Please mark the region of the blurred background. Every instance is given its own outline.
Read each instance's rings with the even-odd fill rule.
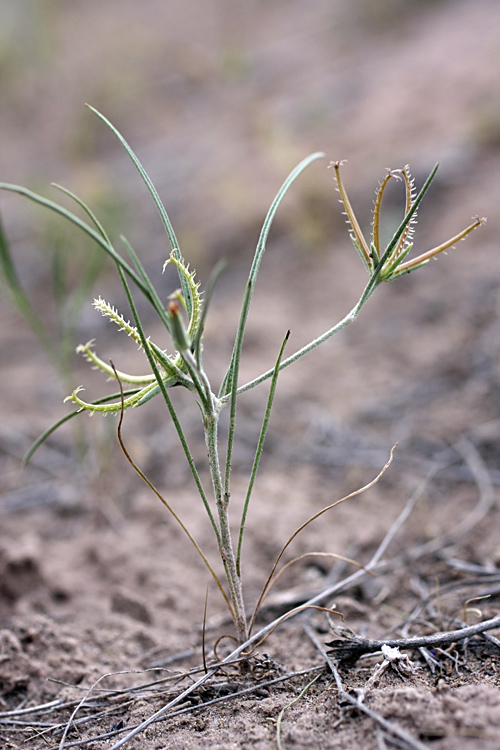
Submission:
[[[474,215],[487,215],[490,222],[447,257],[379,292],[361,321],[283,378],[276,420],[297,417],[297,450],[305,456],[304,436],[319,435],[326,414],[325,441],[341,422],[374,432],[377,440],[452,440],[470,426],[499,418],[498,331],[498,202],[500,191],[500,8],[495,0],[313,0],[106,0],[43,0],[0,0],[0,180],[27,186],[57,200],[51,181],[63,184],[86,200],[116,240],[125,233],[167,295],[172,287],[159,276],[168,248],[161,222],[141,180],[121,146],[85,103],[101,110],[124,135],[146,167],[169,212],[183,253],[204,280],[218,257],[228,259],[206,335],[213,340],[212,371],[221,373],[230,351],[231,328],[265,212],[286,175],[307,153],[322,150],[327,157],[311,166],[288,194],[272,231],[246,342],[245,377],[271,366],[286,328],[291,327],[293,349],[329,327],[355,304],[366,278],[348,238],[328,161],[346,158],[343,177],[362,226],[368,230],[375,191],[387,168],[410,166],[419,188],[436,160],[442,165],[421,211],[415,250],[424,251],[463,229]],[[136,352],[124,353],[123,341],[90,307],[99,292],[115,305],[124,301],[111,267],[100,262],[87,240],[60,220],[17,196],[1,194],[0,211],[19,277],[62,363],[56,376],[28,325],[13,305],[7,286],[2,284],[0,427],[5,473],[11,491],[18,480],[17,461],[34,437],[65,411],[60,402],[72,384],[87,383],[89,399],[102,395],[102,384],[73,354],[75,344],[96,337],[102,356],[117,356],[119,368],[134,367]],[[384,201],[384,232],[389,233],[400,222],[403,197],[396,184]],[[135,447],[148,462],[162,423],[152,409],[147,428]],[[86,278],[85,294],[66,298]],[[250,396],[246,414],[254,435]]]

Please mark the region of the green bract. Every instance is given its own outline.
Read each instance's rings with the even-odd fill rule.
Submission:
[[[71,400],[81,408],[93,412],[109,413],[132,407],[136,407],[145,403],[161,391],[154,373],[138,376],[131,375],[115,370],[92,350],[93,340],[84,345],[79,345],[76,351],[83,354],[87,360],[101,370],[111,378],[117,378],[123,383],[141,386],[141,389],[128,398],[108,404],[87,403],[78,396],[83,387],[76,388],[64,401]],[[185,328],[178,308],[179,300],[186,311],[186,301],[181,291],[171,295],[177,299],[171,302],[167,310],[167,318],[174,345],[183,350],[189,349],[192,341],[199,334],[202,316],[202,307],[199,283],[195,282],[195,272],[189,273],[189,267],[175,257],[173,252],[164,265],[164,269],[170,262],[175,265],[181,278],[185,279],[189,296],[191,313],[187,330]],[[194,391],[194,384],[186,374],[186,366],[180,352],[170,356],[148,339],[146,345],[157,364],[165,388],[180,384]],[[142,348],[143,344],[138,329],[125,320],[115,309],[100,297],[93,302],[95,308],[112,321]]]

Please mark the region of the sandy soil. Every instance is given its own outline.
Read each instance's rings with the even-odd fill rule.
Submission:
[[[91,200],[103,186],[121,185],[119,214],[135,243],[146,244],[148,269],[160,271],[165,244],[125,159],[107,136],[71,118],[83,98],[99,105],[134,140],[170,208],[188,256],[204,275],[218,255],[229,255],[231,262],[215,299],[206,334],[206,366],[216,382],[229,358],[232,332],[261,218],[284,176],[308,151],[325,148],[329,158],[348,157],[344,178],[366,225],[375,187],[387,167],[412,162],[419,186],[436,158],[443,164],[417,229],[417,248],[424,250],[465,226],[473,214],[489,215],[489,223],[445,258],[377,292],[356,324],[282,375],[248,522],[243,563],[247,601],[250,611],[284,542],[310,515],[375,478],[398,442],[392,465],[377,484],[304,529],[287,552],[286,561],[309,552],[336,553],[366,565],[410,499],[419,500],[388,546],[375,577],[364,573],[323,602],[345,618],[314,611],[290,619],[260,644],[245,668],[225,667],[125,745],[130,748],[276,748],[299,748],[416,748],[494,750],[500,743],[499,641],[477,637],[441,648],[406,651],[412,664],[379,671],[380,653],[338,667],[344,690],[371,712],[370,716],[341,695],[324,658],[306,634],[312,630],[322,645],[337,637],[339,626],[364,638],[383,639],[437,633],[491,618],[499,613],[500,356],[499,269],[497,258],[500,141],[498,40],[500,15],[496,2],[383,2],[376,12],[369,2],[259,4],[257,12],[223,3],[163,3],[148,2],[111,4],[105,13],[99,3],[52,4],[47,29],[62,58],[39,52],[46,79],[29,62],[11,67],[10,110],[0,109],[4,154],[1,179],[37,184],[66,174]],[[116,420],[82,419],[83,436],[67,428],[54,435],[24,470],[20,459],[33,438],[61,414],[64,391],[21,319],[3,297],[1,337],[0,744],[6,748],[111,747],[203,674],[202,625],[207,586],[206,658],[230,653],[232,626],[206,570],[163,507],[132,472],[116,444]],[[325,161],[312,167],[283,208],[265,258],[245,341],[244,380],[271,366],[288,327],[294,350],[341,318],[356,301],[366,278],[346,235]],[[155,401],[126,417],[122,435],[133,457],[186,520],[201,547],[214,557],[212,534],[161,406]],[[358,570],[346,562],[318,555],[291,565],[263,604],[255,627],[260,627]],[[24,279],[50,326],[54,319],[45,260],[32,250],[48,230],[28,221],[25,203],[2,198],[2,214]],[[240,401],[232,502],[238,519],[267,393],[247,393]],[[98,339],[98,348],[124,370],[139,367],[138,354],[85,307],[77,340]],[[194,399],[175,393],[175,399],[204,477],[207,464]],[[74,384],[86,383],[87,394],[102,395],[102,381],[75,361]],[[107,273],[101,281],[108,300],[121,305],[122,295]],[[35,107],[22,82],[50,95]],[[387,226],[396,224],[399,203],[387,200]],[[76,447],[83,438],[90,447],[81,462]],[[132,211],[146,220],[140,229],[129,219]],[[121,64],[133,92],[115,74]],[[139,117],[134,96],[150,117]],[[198,11],[197,29],[188,20]]]

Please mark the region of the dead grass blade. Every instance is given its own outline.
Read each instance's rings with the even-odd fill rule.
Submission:
[[[381,478],[392,462],[396,445],[391,450],[389,459],[377,476],[367,484],[344,497],[332,503],[313,515],[296,529],[282,548],[276,560],[268,577],[258,600],[251,619],[249,627],[249,633],[251,633],[254,625],[257,614],[262,603],[272,584],[276,569],[285,551],[302,530],[322,515],[346,501],[363,493],[375,485]]]

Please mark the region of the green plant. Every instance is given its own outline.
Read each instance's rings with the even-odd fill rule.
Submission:
[[[100,274],[103,266],[103,258],[102,253],[83,254],[75,251],[74,256],[80,255],[76,267],[68,268],[67,237],[59,235],[55,227],[47,227],[47,245],[50,251],[50,279],[52,296],[55,303],[55,327],[46,323],[34,307],[29,293],[24,286],[16,269],[10,246],[4,230],[0,221],[0,279],[12,304],[24,318],[34,333],[39,344],[67,390],[73,378],[71,363],[74,353],[74,337],[81,311],[90,291]]]
[[[134,324],[129,323],[109,304],[100,298],[94,301],[95,307],[135,340],[146,356],[151,371],[142,377],[135,377],[118,371],[95,353],[91,342],[78,348],[91,363],[119,382],[120,392],[99,401],[87,402],[82,399],[78,387],[69,398],[78,408],[71,416],[85,410],[104,413],[120,412],[118,435],[122,447],[134,467],[174,515],[201,555],[221,591],[233,618],[239,643],[243,644],[248,638],[249,628],[243,593],[241,562],[241,551],[248,508],[264,445],[279,372],[327,340],[355,319],[377,287],[384,281],[391,281],[425,264],[434,256],[450,247],[482,223],[483,219],[476,218],[471,225],[446,242],[408,261],[417,210],[436,173],[436,165],[417,196],[408,168],[388,171],[377,192],[373,217],[373,231],[370,240],[364,238],[340,177],[342,162],[332,162],[337,185],[351,231],[351,238],[368,273],[369,279],[358,302],[342,320],[292,355],[284,359],[285,338],[273,367],[248,383],[239,385],[239,373],[243,340],[253,293],[271,225],[279,205],[292,184],[307,166],[323,155],[316,153],[306,158],[292,171],[279,190],[265,219],[252,263],[244,296],[231,358],[219,388],[213,388],[203,363],[203,336],[205,320],[216,281],[221,269],[219,264],[210,277],[203,298],[195,277],[182,256],[170,219],[147,173],[123,137],[103,115],[93,110],[118,138],[140,173],[159,211],[172,250],[167,263],[176,266],[181,288],[171,296],[165,305],[147,274],[138,256],[125,237],[120,237],[131,261],[126,261],[116,250],[109,236],[91,209],[69,191],[65,191],[86,213],[89,223],[67,209],[24,188],[0,183],[1,188],[16,192],[57,213],[85,232],[114,261],[129,302]],[[215,536],[226,579],[225,586],[217,577],[211,564],[173,508],[153,487],[128,455],[121,437],[122,415],[127,408],[140,406],[159,394],[163,397],[175,428]],[[270,380],[269,394],[238,529],[238,542],[233,544],[230,521],[231,473],[238,396],[266,380]],[[211,481],[211,494],[204,486],[168,391],[174,386],[181,386],[195,394],[201,415],[208,455]],[[379,227],[382,197],[391,178],[401,180],[405,188],[406,202],[403,220],[387,246],[381,248]],[[177,351],[170,355],[147,336],[140,319],[132,293],[132,286],[144,295],[165,327]],[[229,432],[223,452],[218,430],[221,413],[226,406],[229,410]],[[122,382],[132,387],[123,392]]]
[[[104,270],[106,257],[97,246],[89,254],[86,239],[83,235],[76,242],[70,225],[62,224],[57,218],[45,212],[45,220],[37,225],[37,240],[46,254],[44,262],[48,270],[47,278],[43,278],[43,287],[49,286],[53,303],[51,311],[42,310],[37,306],[16,267],[12,251],[0,217],[0,287],[3,295],[24,319],[32,330],[40,347],[60,380],[63,391],[67,392],[74,384],[74,342],[84,306],[90,293]],[[94,192],[94,201],[98,202],[100,213],[104,213],[108,224],[116,225],[121,211],[116,196],[102,189]],[[87,446],[82,423],[76,424],[73,437],[79,455],[84,456]],[[64,188],[53,185],[65,194]],[[71,244],[71,255],[67,252]]]

